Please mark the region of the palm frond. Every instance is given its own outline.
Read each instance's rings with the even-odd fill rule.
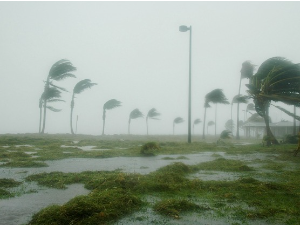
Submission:
[[[255,107],[253,103],[249,103],[247,106],[246,111],[254,111],[255,109]]]
[[[66,89],[55,85],[51,82],[50,81],[49,85],[58,89],[65,92],[68,92]]]
[[[225,104],[229,104],[229,103],[222,90],[223,89],[214,89],[214,90],[210,92],[207,94],[206,94],[205,98],[207,103],[211,102],[215,104],[218,103]]]
[[[82,92],[88,88],[90,88],[95,85],[98,85],[95,83],[91,83],[91,80],[89,79],[86,79],[79,81],[75,86],[73,90],[73,91],[74,94],[78,94]]]
[[[65,102],[65,100],[59,99],[53,98],[55,99],[50,99],[46,102]]]
[[[137,108],[135,109],[130,113],[129,118],[130,119],[136,119],[144,116],[142,112],[139,112],[141,111]]]
[[[223,139],[230,139],[232,136],[232,132],[228,130],[223,130],[220,135],[220,138]]]
[[[50,87],[51,88],[46,88],[41,97],[44,100],[48,101],[52,99],[57,98],[57,99],[61,97],[61,93],[58,89]]]
[[[247,103],[249,98],[248,96],[242,95],[238,95],[234,96],[234,97],[232,101],[232,103]]]
[[[61,110],[62,109],[57,109],[51,106],[47,106],[46,108],[54,112],[60,112]]]
[[[147,114],[147,118],[158,120],[159,120],[159,119],[155,117],[162,115],[154,108],[153,108],[149,110]]]
[[[103,105],[103,109],[108,110],[118,107],[122,106],[121,105],[121,102],[115,99],[112,99],[108,101]]]
[[[62,59],[54,63],[49,72],[49,73],[48,77],[54,80],[59,80],[63,79],[67,77],[75,77],[75,75],[71,74],[71,72],[76,71],[76,67],[74,67],[70,61],[66,59]]]
[[[253,65],[250,61],[246,61],[242,63],[242,67],[240,72],[241,74],[241,78],[251,78],[253,76],[254,70],[254,69],[256,65]]]
[[[201,119],[197,118],[198,119],[195,119],[193,124],[195,125],[201,123],[202,122]]]
[[[207,125],[207,126],[211,126],[215,124],[215,122],[213,121],[209,121]]]
[[[288,110],[285,109],[279,106],[272,105],[274,106],[283,112],[292,117],[299,121],[300,121],[300,117],[293,113],[288,111]]]
[[[178,124],[184,122],[183,118],[179,117],[175,118],[173,122],[174,124]]]

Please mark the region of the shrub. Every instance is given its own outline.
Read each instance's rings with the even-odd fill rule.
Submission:
[[[147,156],[151,156],[155,155],[155,151],[160,149],[159,145],[157,144],[159,143],[153,142],[147,142],[149,143],[145,143],[141,148],[141,154]]]

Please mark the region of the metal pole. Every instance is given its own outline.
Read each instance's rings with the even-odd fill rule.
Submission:
[[[189,29],[190,31],[190,35],[189,52],[189,94],[188,117],[188,143],[191,143],[191,51],[192,35],[192,27],[191,25]]]

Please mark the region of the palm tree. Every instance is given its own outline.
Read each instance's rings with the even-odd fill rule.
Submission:
[[[234,126],[234,121],[231,119],[227,120],[227,122],[225,124],[225,126],[226,130],[231,131],[232,134],[234,129],[235,124]]]
[[[76,94],[80,94],[81,93],[88,88],[90,88],[95,85],[98,85],[95,83],[91,83],[91,80],[89,79],[85,79],[80,81],[74,86],[73,91],[73,93],[71,102],[71,106],[70,121],[71,133],[74,134],[72,123],[73,110],[74,106],[74,99]]]
[[[209,121],[207,125],[207,135],[208,133],[208,127],[211,126],[215,125],[215,122],[213,121]]]
[[[291,105],[299,106],[300,102],[299,93],[300,95],[300,64],[295,64],[288,60],[282,57],[273,57],[263,62],[259,68],[257,72],[251,79],[251,83],[245,86],[249,88],[248,92],[254,100],[255,108],[257,113],[264,118],[268,138],[267,145],[274,144],[278,144],[278,142],[271,131],[269,124],[269,107],[272,101],[279,101]]]
[[[105,122],[106,116],[106,110],[109,110],[114,108],[119,107],[121,106],[121,102],[115,99],[112,99],[108,101],[103,105],[103,117],[102,115],[103,122],[103,126],[102,135],[104,135]]]
[[[241,83],[242,79],[246,78],[250,80],[251,77],[253,76],[255,65],[253,65],[250,61],[246,61],[242,63],[242,67],[240,73],[242,74],[240,75],[239,90],[238,95],[240,95],[241,85]],[[238,117],[237,119],[237,133],[236,138],[239,139],[240,139],[239,134],[239,119]],[[237,102],[237,114],[239,118],[239,103],[239,102]]]
[[[184,122],[183,118],[179,117],[176,117],[173,122],[173,134],[174,136],[175,124],[178,124]]]
[[[249,112],[250,114],[254,114],[249,111],[255,111],[255,107],[253,103],[249,103],[246,108],[246,120],[247,118],[247,113]]]
[[[249,96],[248,98],[248,96],[244,96],[239,94],[239,95],[234,96],[234,97],[231,104],[231,119],[232,117],[232,109],[233,103],[237,103],[238,107],[240,105],[238,104],[245,103],[245,105],[248,101]],[[240,139],[239,134],[239,130],[240,126],[239,121],[240,123],[239,116],[239,111],[237,111],[237,130],[236,139]]]
[[[59,90],[66,91],[64,88],[60,87],[57,86],[53,84],[53,81],[58,81],[71,77],[76,78],[74,77],[77,77],[70,72],[76,71],[76,67],[74,67],[70,61],[65,59],[62,59],[53,64],[50,70],[46,80],[44,90],[44,92],[45,94],[50,87],[55,88]],[[41,133],[43,133],[45,132],[46,112],[47,106],[47,99],[44,99],[43,102],[44,111],[43,116],[43,127]]]
[[[153,108],[149,110],[146,117],[147,134],[148,136],[148,118],[155,120],[159,120],[159,119],[155,117],[162,115],[154,108]]]
[[[203,139],[205,139],[205,127],[206,113],[206,109],[210,107],[209,103],[213,103],[215,104],[219,103],[224,104],[229,104],[229,103],[222,90],[223,89],[215,89],[207,94],[206,94],[205,98],[205,102],[204,106],[205,110],[203,124]],[[216,127],[215,125],[215,129],[216,131]]]
[[[129,116],[128,127],[128,134],[130,134],[130,128],[131,120],[134,119],[140,118],[144,116],[142,112],[140,112],[140,110],[136,108],[137,109],[135,109],[131,112]]]
[[[51,87],[50,87],[45,91],[43,92],[39,100],[40,115],[39,124],[39,133],[41,133],[42,117],[42,110],[43,104],[45,101],[49,103],[52,102],[59,102],[57,101],[65,102],[65,101],[60,99],[61,97],[61,91],[58,90],[58,89]],[[45,106],[50,110],[54,112],[58,112],[62,110],[58,109],[57,109],[49,105]]]
[[[193,134],[194,132],[194,126],[201,123],[202,122],[201,119],[198,118],[194,120],[193,127]]]

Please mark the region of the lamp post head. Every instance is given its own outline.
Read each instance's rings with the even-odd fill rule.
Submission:
[[[182,26],[179,26],[179,31],[181,32],[185,32],[189,30],[190,30],[190,28],[184,25],[180,25]]]

